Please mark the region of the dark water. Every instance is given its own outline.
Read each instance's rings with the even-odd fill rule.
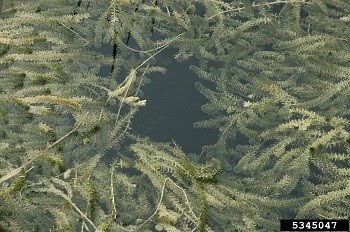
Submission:
[[[174,143],[173,141],[187,153],[196,153],[200,154],[203,145],[209,145],[215,143],[217,139],[217,130],[194,128],[192,124],[195,122],[209,118],[201,109],[201,106],[207,102],[203,95],[199,93],[195,87],[195,82],[202,81],[196,74],[189,70],[189,66],[198,62],[193,59],[186,62],[178,62],[174,60],[175,49],[168,48],[155,57],[157,61],[155,65],[164,66],[167,70],[166,74],[158,73],[153,73],[147,76],[152,81],[141,88],[143,94],[142,99],[147,99],[147,105],[139,110],[132,121],[132,130],[135,134],[151,138],[153,141]],[[112,45],[105,45],[97,50],[107,56],[112,56]],[[111,67],[107,66],[101,68],[99,75],[103,76],[108,75]],[[207,86],[215,88],[213,84],[207,83]]]
[[[167,70],[166,74],[156,73],[149,76],[151,83],[143,87],[144,96],[147,100],[147,105],[139,111],[133,121],[133,128],[136,133],[141,135],[150,137],[153,141],[170,142],[175,141],[178,146],[182,147],[183,151],[190,153],[201,153],[201,146],[215,143],[218,133],[214,130],[193,128],[193,123],[207,118],[207,115],[201,111],[201,106],[206,103],[206,99],[199,93],[195,87],[195,83],[201,80],[188,68],[194,61],[179,63],[175,61],[166,66]],[[170,57],[174,55],[170,49],[166,55]]]

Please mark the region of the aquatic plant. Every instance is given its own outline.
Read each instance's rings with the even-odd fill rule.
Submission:
[[[241,2],[214,0],[158,0],[152,1],[132,0],[91,0],[59,1],[1,0],[0,5],[0,231],[7,231],[179,231],[278,231],[280,218],[297,218],[348,219],[350,212],[349,100],[350,93],[349,66],[350,4],[345,0],[245,0]],[[132,130],[133,117],[141,107],[147,107],[147,96],[142,94],[142,87],[149,82],[149,73],[164,72],[166,67],[157,66],[157,54],[166,52],[169,46],[175,49],[174,60],[181,62],[194,58],[198,60],[198,65],[189,65],[190,69],[204,80],[196,84],[197,90],[207,98],[207,103],[201,107],[211,119],[194,123],[196,127],[218,129],[218,142],[203,147],[203,155],[185,154],[175,142],[162,143],[141,137]],[[97,49],[101,46],[110,46],[111,55],[103,54]],[[208,86],[207,81],[214,83],[215,89]]]

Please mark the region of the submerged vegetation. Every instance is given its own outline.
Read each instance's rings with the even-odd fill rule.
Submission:
[[[279,219],[299,218],[350,219],[350,67],[350,3],[346,0],[253,0],[234,1],[212,0],[70,0],[0,0],[0,231],[279,231]],[[206,121],[195,122],[194,127],[218,129],[217,143],[203,147],[202,155],[186,154],[174,142],[160,143],[133,133],[133,118],[141,107],[147,107],[147,98],[141,88],[149,82],[149,73],[166,71],[165,67],[157,66],[157,55],[170,47],[175,48],[174,61],[181,62],[196,58],[199,65],[189,65],[189,69],[205,81],[196,83],[197,90],[206,97],[207,102],[201,109],[211,117]],[[111,56],[97,52],[101,45],[112,46]],[[100,73],[107,66],[109,71],[105,76]],[[215,85],[214,89],[205,85],[209,81]]]

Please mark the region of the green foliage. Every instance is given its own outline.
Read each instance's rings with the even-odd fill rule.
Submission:
[[[349,18],[350,6],[347,0],[225,1],[166,0],[160,1],[100,1],[2,0],[0,4],[0,230],[8,231],[274,231],[279,229],[279,218],[348,218],[350,214],[349,99],[350,94]],[[203,155],[186,154],[175,144],[165,144],[138,137],[132,130],[132,119],[141,107],[147,107],[146,96],[142,96],[142,88],[148,81],[147,74],[157,71],[164,72],[165,68],[157,66],[157,55],[169,46],[175,49],[174,58],[178,61],[197,59],[189,68],[203,80],[196,84],[197,89],[208,101],[201,109],[209,115],[209,119],[194,123],[195,127],[219,129],[216,144],[203,146]],[[110,46],[114,53],[110,56],[95,51],[101,45]],[[108,74],[101,72],[103,67],[108,67]]]

